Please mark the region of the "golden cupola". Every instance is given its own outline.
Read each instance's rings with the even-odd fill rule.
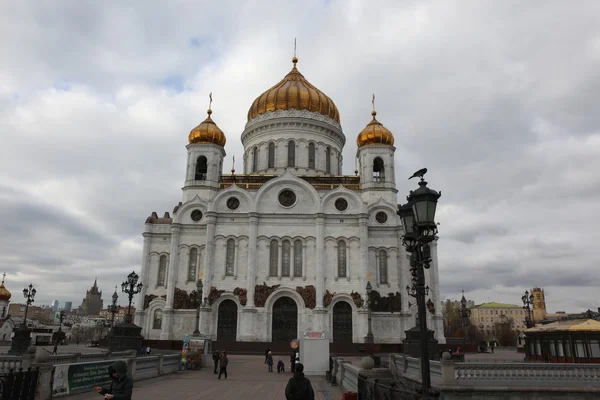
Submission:
[[[373,109],[371,114],[373,117],[372,121],[368,123],[366,127],[360,132],[357,138],[357,146],[360,147],[368,145],[379,144],[390,145],[391,147],[394,143],[394,138],[392,133],[379,122],[376,118],[377,113],[374,107],[374,95],[373,98]]]
[[[307,81],[304,77],[298,70],[296,66],[298,60],[296,56],[292,57],[293,67],[291,71],[278,83],[263,93],[255,99],[248,112],[248,122],[256,117],[265,113],[280,110],[305,110],[325,115],[340,124],[340,118],[338,109],[331,98]]]
[[[211,92],[210,97],[209,109],[207,111],[208,117],[196,127],[192,129],[188,137],[189,144],[196,143],[211,143],[223,147],[226,142],[226,137],[224,133],[211,118],[212,110],[211,111],[212,99],[212,94]]]
[[[4,281],[5,273],[2,280],[2,282],[0,285],[0,301],[9,301],[11,297],[11,293],[6,288],[4,284]]]

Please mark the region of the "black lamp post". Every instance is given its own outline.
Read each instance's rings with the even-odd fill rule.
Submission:
[[[111,328],[114,327],[115,315],[116,314],[117,314],[119,310],[119,306],[117,304],[118,297],[117,290],[117,286],[115,286],[115,290],[112,296],[112,303],[108,308],[108,310],[111,314]]]
[[[366,286],[367,299],[366,304],[367,302],[368,320],[368,332],[365,338],[365,343],[370,344],[374,343],[374,338],[372,332],[372,324],[371,303],[371,299],[372,287],[369,279]]]
[[[143,285],[142,282],[138,283],[139,276],[135,272],[131,272],[128,276],[126,281],[122,283],[122,291],[128,295],[128,301],[129,299],[128,308],[128,313],[126,319],[127,324],[132,322],[131,307],[134,295],[140,293]]]
[[[460,303],[459,315],[461,318],[462,324],[463,330],[464,328],[465,339],[465,343],[469,343],[468,332],[469,319],[471,314],[471,310],[467,308],[467,301],[464,295],[464,290],[462,290],[462,297]]]
[[[524,303],[523,309],[527,310],[528,314],[528,315],[525,320],[527,328],[530,328],[534,326],[534,325],[531,314],[531,306],[533,303],[534,298],[533,294],[528,294],[530,293],[526,290],[524,296],[523,294],[522,299],[523,305]]]
[[[405,205],[399,207],[398,214],[402,220],[405,233],[403,239],[403,245],[411,255],[411,272],[413,279],[413,288],[408,287],[409,294],[414,294],[417,300],[419,323],[423,398],[438,397],[440,393],[431,388],[430,367],[428,347],[429,342],[426,318],[426,305],[425,301],[426,291],[424,270],[430,268],[431,258],[429,243],[436,238],[437,228],[435,217],[437,202],[442,194],[428,188],[423,176],[427,170],[419,170],[414,176],[420,176],[419,188],[410,192]]]
[[[31,283],[29,286],[23,289],[23,295],[26,300],[26,304],[23,322],[19,327],[15,327],[10,349],[8,353],[12,355],[21,355],[28,349],[31,343],[31,332],[27,325],[27,320],[28,308],[34,301],[34,299],[37,291]]]
[[[59,314],[59,332],[62,332],[62,324],[65,317],[65,311],[63,310],[61,310]]]
[[[34,298],[37,292],[37,291],[33,286],[31,283],[28,287],[23,289],[23,294],[26,300],[26,306],[25,310],[23,323],[22,325],[26,327],[27,326],[27,322],[26,322],[28,311],[28,307],[34,302]]]
[[[196,299],[197,305],[196,310],[195,329],[193,333],[193,336],[200,336],[199,324],[200,322],[200,310],[202,305],[203,293],[203,288],[202,275],[200,274],[196,284],[197,288],[196,295]]]

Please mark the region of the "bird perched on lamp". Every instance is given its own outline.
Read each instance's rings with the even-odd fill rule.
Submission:
[[[411,179],[415,177],[419,177],[419,178],[423,179],[423,177],[427,172],[427,168],[422,168],[416,172],[410,177],[407,179]]]

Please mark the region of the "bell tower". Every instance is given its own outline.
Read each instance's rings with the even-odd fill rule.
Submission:
[[[536,322],[544,320],[547,314],[546,309],[544,290],[538,287],[531,289],[531,294],[533,297],[533,320]]]

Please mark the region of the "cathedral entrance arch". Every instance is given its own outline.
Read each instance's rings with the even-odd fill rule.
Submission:
[[[272,312],[272,342],[282,341],[287,342],[297,338],[298,316],[298,308],[295,301],[289,297],[282,297],[277,299],[273,305]]]
[[[227,299],[219,304],[218,313],[217,340],[220,341],[236,341],[238,309],[237,304],[233,300]]]
[[[333,343],[353,343],[352,307],[346,301],[339,301],[333,306]]]

